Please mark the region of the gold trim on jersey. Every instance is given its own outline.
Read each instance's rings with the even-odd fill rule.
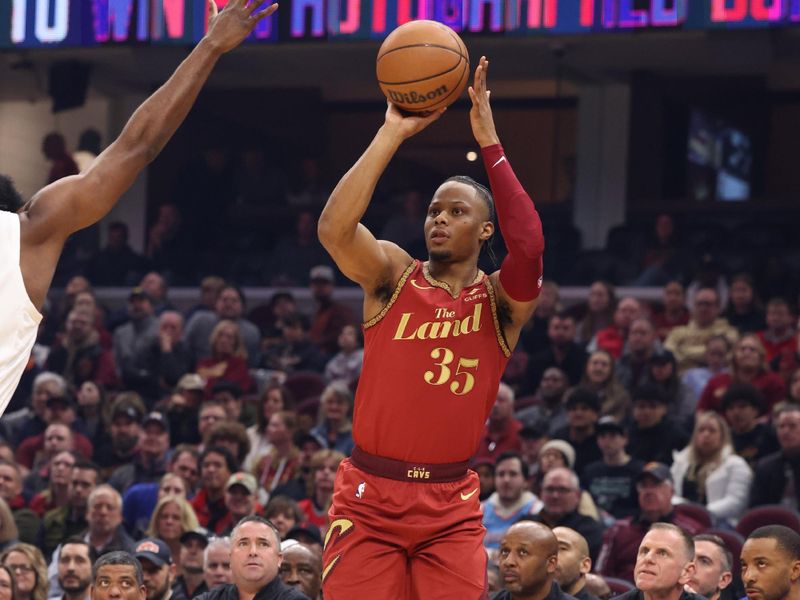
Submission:
[[[492,315],[498,342],[506,358],[510,357],[512,353],[507,343],[497,315],[497,307],[495,291],[490,279],[486,276],[485,283],[489,297]]]
[[[426,261],[423,265],[423,276],[426,280],[429,283],[433,286],[443,289],[454,299],[458,298],[460,294],[455,294],[447,283],[436,279],[429,273],[429,266]],[[465,287],[467,287],[474,285],[480,282],[484,274],[479,268],[473,281]]]
[[[389,301],[381,310],[378,314],[363,324],[364,329],[368,329],[378,323],[387,313],[392,306],[396,301],[400,293],[408,278],[416,266],[416,260],[409,265],[400,278],[392,295]]]

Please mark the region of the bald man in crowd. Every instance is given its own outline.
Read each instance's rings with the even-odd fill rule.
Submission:
[[[592,561],[589,553],[589,549],[586,539],[579,533],[573,529],[566,527],[554,527],[553,532],[558,542],[558,562],[555,575],[556,581],[564,592],[580,600],[599,600],[586,587],[586,575],[592,570]]]
[[[769,525],[755,530],[748,537],[742,549],[741,556],[742,578],[748,600],[800,600],[800,535],[787,527],[779,525]]]
[[[505,589],[492,596],[492,600],[575,600],[570,596],[562,591],[555,579],[558,560],[558,542],[552,530],[545,525],[528,520],[521,520],[510,527],[502,538],[498,556],[501,579]]]

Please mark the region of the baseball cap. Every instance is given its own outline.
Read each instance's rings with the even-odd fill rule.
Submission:
[[[634,403],[640,400],[647,401],[653,401],[665,404],[669,404],[669,399],[663,389],[658,385],[654,383],[646,383],[636,388],[632,395],[632,400]]]
[[[664,349],[660,349],[652,355],[650,360],[651,364],[665,364],[669,362],[674,364],[676,361],[674,355],[671,351]]]
[[[179,540],[181,544],[186,544],[190,538],[198,539],[207,547],[209,540],[211,536],[210,532],[206,529],[202,527],[198,527],[191,530],[185,532],[180,536]]]
[[[636,483],[647,477],[651,477],[655,479],[660,483],[666,481],[672,481],[672,477],[670,469],[665,464],[657,462],[650,462],[645,465],[640,473],[636,477]]]
[[[576,407],[581,406],[588,408],[596,413],[600,413],[600,400],[598,395],[594,392],[588,389],[580,387],[576,387],[567,397],[565,405],[566,409],[570,410]]]
[[[237,382],[226,380],[218,380],[212,387],[211,391],[212,395],[223,392],[229,392],[236,398],[242,397],[242,387]]]
[[[146,299],[152,303],[152,299],[150,295],[141,287],[137,286],[137,287],[132,288],[128,298],[130,300],[137,298],[142,298]]]
[[[255,493],[257,489],[257,483],[255,477],[248,473],[239,471],[231,475],[228,480],[225,489],[228,490],[234,486],[238,485],[244,487],[251,495]]]
[[[196,373],[187,373],[180,378],[176,387],[178,390],[188,390],[203,391],[205,388],[205,383],[202,377]]]
[[[335,279],[334,271],[330,266],[324,265],[317,265],[310,270],[309,277],[310,281],[325,281],[331,283],[333,283]]]
[[[134,405],[126,403],[121,403],[114,407],[112,414],[112,421],[120,416],[124,416],[136,422],[141,422],[142,415],[138,409]]]
[[[68,408],[70,407],[74,407],[74,401],[70,394],[65,394],[61,395],[52,396],[47,398],[45,403],[47,407],[51,407],[55,405],[63,406]]]
[[[165,431],[169,432],[169,425],[168,421],[166,417],[162,412],[152,411],[146,415],[142,422],[142,426],[145,426],[150,423],[156,423],[162,426]]]
[[[567,465],[571,470],[574,467],[576,456],[574,448],[566,441],[558,439],[547,441],[541,448],[539,454],[540,456],[550,449],[558,450],[565,458]]]
[[[310,523],[304,523],[291,528],[286,534],[285,539],[295,539],[303,543],[312,543],[322,545],[322,538],[318,527]]]
[[[172,563],[171,553],[169,547],[161,540],[157,538],[145,538],[137,543],[134,553],[134,558],[139,559],[146,559],[155,565],[160,567],[166,564],[168,565]]]
[[[518,432],[518,436],[522,439],[531,440],[535,440],[540,439],[546,436],[546,432],[540,423],[526,425]]]
[[[600,418],[595,427],[597,433],[599,434],[603,432],[613,432],[621,434],[625,434],[625,431],[621,424],[611,415],[607,415]]]

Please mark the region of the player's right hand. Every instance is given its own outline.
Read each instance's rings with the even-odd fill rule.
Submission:
[[[398,107],[391,102],[387,100],[387,110],[385,116],[385,126],[397,135],[403,140],[407,139],[423,130],[429,125],[440,118],[442,114],[446,111],[446,107],[438,109],[427,114],[418,114],[402,112]]]
[[[206,37],[222,53],[230,51],[239,45],[243,40],[247,38],[261,20],[274,13],[279,5],[275,3],[263,8],[268,0],[231,0],[220,13],[217,8],[216,1],[208,0],[209,16],[209,23]]]

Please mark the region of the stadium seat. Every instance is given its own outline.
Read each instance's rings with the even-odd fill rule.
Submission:
[[[619,595],[634,589],[635,585],[631,582],[623,579],[607,576],[603,576],[603,578],[611,590],[611,597]]]
[[[704,529],[711,528],[713,525],[713,518],[710,512],[701,504],[686,502],[687,503],[676,504],[674,507],[675,512],[685,515],[703,525]]]
[[[315,372],[305,371],[301,371],[289,375],[284,383],[284,385],[292,394],[296,402],[300,402],[307,398],[320,395],[326,386],[324,378],[321,374]]]
[[[780,505],[767,505],[751,509],[745,513],[737,525],[736,530],[739,533],[745,538],[756,529],[762,526],[771,525],[784,525],[800,533],[800,518],[797,513],[787,508]]]

